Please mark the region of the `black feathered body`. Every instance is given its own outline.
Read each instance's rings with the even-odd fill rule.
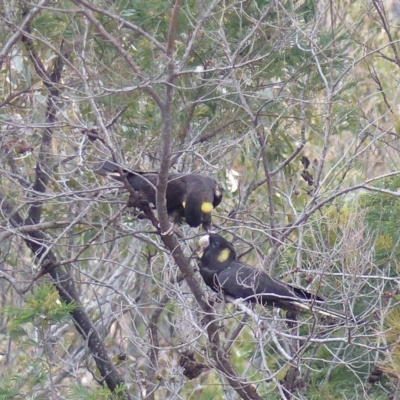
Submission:
[[[200,270],[203,277],[206,276],[207,280],[211,285],[209,285],[214,291],[221,292],[234,298],[241,298],[246,299],[254,303],[259,303],[264,305],[275,306],[285,309],[293,309],[298,310],[296,303],[300,300],[311,301],[315,300],[316,304],[320,303],[323,299],[306,291],[284,283],[268,275],[264,272],[256,269],[238,261],[234,261],[230,263],[229,267],[221,271],[217,272],[205,268]]]
[[[212,209],[217,207],[221,202],[223,193],[219,194],[218,186],[216,180],[203,174],[187,174],[189,175],[184,175],[180,178],[186,183],[185,213],[185,219],[189,226],[194,227],[201,225],[207,230],[211,229],[211,208],[208,213],[202,209],[202,205],[207,204],[212,204]],[[171,186],[173,183],[171,180]]]
[[[321,309],[324,299],[311,293],[304,289],[295,287],[277,279],[272,277],[263,271],[250,266],[237,260],[235,251],[231,243],[230,243],[221,236],[216,234],[208,235],[208,239],[209,244],[205,249],[201,258],[200,273],[207,286],[213,290],[235,299],[241,298],[256,303],[272,306],[276,306],[285,310],[298,311],[302,308],[310,308],[315,307],[315,310],[323,314],[341,318],[345,318],[345,316],[335,311]]]
[[[189,226],[194,227],[203,226],[205,230],[211,229],[211,211],[221,203],[222,197],[222,193],[219,189],[216,180],[204,174],[179,174],[173,173],[168,175],[168,180],[166,192],[166,200],[167,212],[173,222],[180,223],[185,220]],[[141,172],[122,170],[133,189],[141,193],[147,201],[157,207],[156,202],[156,187],[158,176],[158,172]],[[123,181],[123,177],[118,172],[116,164],[107,161],[100,166],[99,173],[110,173],[115,180]]]

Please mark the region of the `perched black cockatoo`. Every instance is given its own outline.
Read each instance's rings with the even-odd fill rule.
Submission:
[[[290,311],[298,312],[302,309],[312,310],[321,314],[337,318],[346,319],[345,315],[335,311],[323,308],[324,299],[318,296],[312,294],[306,290],[290,285],[270,276],[266,273],[237,260],[235,251],[231,243],[220,235],[216,234],[207,234],[200,239],[199,244],[202,249],[199,253],[201,263],[200,266],[200,273],[208,287],[217,292],[235,299],[244,299],[252,302],[270,306],[275,306]]]
[[[167,212],[172,223],[181,223],[184,219],[190,227],[199,227],[201,224],[206,231],[210,231],[212,222],[211,215],[212,210],[220,204],[223,196],[222,190],[218,185],[216,180],[206,175],[193,173],[183,174],[173,173],[168,175],[168,182],[166,192],[166,200]],[[155,187],[157,182],[158,176],[158,172],[141,172],[131,171],[121,168],[123,173],[134,190],[140,192],[146,200],[156,206],[156,191]],[[123,181],[123,176],[118,172],[118,168],[116,164],[110,161],[106,161],[98,166],[95,172],[105,175],[109,175],[119,181]],[[164,234],[172,233],[173,227]]]

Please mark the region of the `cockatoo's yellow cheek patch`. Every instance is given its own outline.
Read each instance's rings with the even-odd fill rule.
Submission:
[[[203,202],[201,206],[201,211],[204,213],[211,213],[212,209],[213,211],[213,207],[212,203],[208,202]]]
[[[228,249],[224,249],[218,254],[217,259],[221,263],[227,260],[230,254],[230,250]]]

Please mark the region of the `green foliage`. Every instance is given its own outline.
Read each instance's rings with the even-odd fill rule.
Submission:
[[[67,399],[76,400],[107,400],[111,398],[117,400],[122,399],[125,389],[124,387],[117,387],[115,391],[112,392],[106,388],[102,388],[92,389],[79,385],[72,385],[72,387],[70,388],[66,397]]]
[[[369,232],[374,232],[376,243],[375,247],[376,253],[376,259],[379,264],[385,264],[389,259],[397,265],[400,254],[400,233],[398,227],[398,220],[400,216],[400,203],[397,197],[388,194],[376,192],[364,192],[359,196],[358,203],[361,208],[365,210],[365,218],[369,226]],[[394,176],[377,182],[374,186],[378,189],[386,189],[396,193],[400,187],[400,177]]]
[[[400,329],[400,309],[397,307],[389,312],[385,319],[385,331],[384,335],[388,343],[391,347],[391,351],[385,355],[385,359],[379,363],[380,368],[387,373],[399,379],[400,377],[400,347],[399,343]]]
[[[41,361],[30,361],[20,359],[19,372],[15,371],[6,373],[0,373],[0,399],[4,400],[13,399],[21,400],[25,399],[38,389],[48,382],[48,372]],[[34,395],[34,397],[28,397],[34,399],[42,399],[41,395]]]
[[[25,304],[23,307],[8,306],[3,309],[3,314],[10,318],[8,325],[9,333],[11,337],[17,337],[26,335],[25,326],[30,323],[38,327],[45,328],[51,325],[63,322],[67,322],[71,320],[70,312],[76,307],[72,304],[67,305],[61,302],[57,292],[53,286],[49,285],[42,285],[35,288],[31,294],[27,296]]]
[[[32,26],[35,30],[41,34],[44,34],[53,41],[58,41],[62,38],[67,38],[72,39],[71,31],[72,30],[68,28],[70,23],[68,14],[62,13],[55,14],[51,11],[47,12],[40,13],[33,23]],[[63,6],[67,6],[67,2],[63,1],[59,4],[64,3]]]

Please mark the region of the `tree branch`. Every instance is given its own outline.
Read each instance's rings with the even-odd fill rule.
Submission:
[[[67,268],[59,267],[53,267],[57,260],[53,252],[44,244],[47,240],[40,231],[29,232],[28,236],[24,238],[25,243],[32,252],[36,260],[41,260],[41,267],[52,279],[54,285],[63,301],[68,304],[73,304],[75,307],[71,314],[75,327],[87,343],[99,371],[102,377],[111,391],[115,391],[119,388],[126,384],[111,361],[108,355],[104,342],[83,308],[72,277]],[[18,213],[15,213],[12,207],[7,201],[5,197],[0,192],[0,209],[3,215],[9,219],[9,223],[16,228],[24,226],[24,222]],[[131,396],[125,391],[122,397],[127,400],[131,400]]]
[[[36,16],[50,3],[50,0],[44,0],[36,6],[32,7],[32,8],[27,14],[24,20],[18,28],[7,42],[3,47],[0,53],[0,69],[2,69],[2,66],[13,46],[20,40],[22,36],[24,31],[29,28],[31,23]]]

